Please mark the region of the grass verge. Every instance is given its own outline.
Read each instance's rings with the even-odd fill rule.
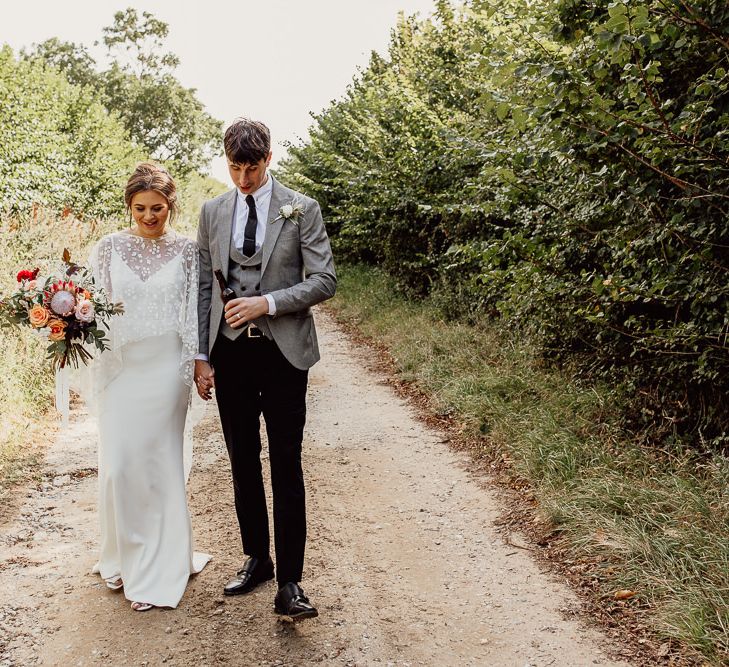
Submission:
[[[699,458],[690,452],[648,450],[638,446],[617,427],[616,410],[620,400],[609,388],[580,386],[564,375],[543,367],[527,342],[499,331],[493,323],[443,322],[434,306],[426,301],[414,303],[399,297],[383,273],[368,267],[340,267],[339,291],[331,306],[337,318],[388,349],[400,378],[428,396],[430,410],[440,416],[451,416],[475,456],[491,461],[507,461],[504,471],[512,487],[529,487],[521,496],[533,502],[532,508],[550,535],[541,541],[544,553],[560,566],[586,594],[592,610],[621,631],[630,629],[634,644],[645,651],[641,664],[674,663],[729,664],[729,459],[719,455]]]

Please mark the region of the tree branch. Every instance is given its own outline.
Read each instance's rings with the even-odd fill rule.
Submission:
[[[720,193],[714,193],[700,185],[683,180],[669,174],[647,160],[623,144],[618,141],[611,141],[612,145],[617,147],[659,175],[678,187],[684,190],[691,188],[704,192],[709,196],[729,199],[729,195],[725,195]],[[608,139],[612,138],[610,133],[604,130],[585,125],[574,120],[568,122],[581,129],[597,133]]]

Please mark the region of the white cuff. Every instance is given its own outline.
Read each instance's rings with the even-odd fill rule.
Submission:
[[[272,317],[276,315],[276,306],[275,301],[271,295],[268,294],[264,295],[267,300],[269,305],[268,314],[268,315]]]
[[[199,353],[193,358],[196,360],[206,361],[206,362],[210,360],[207,354]]]

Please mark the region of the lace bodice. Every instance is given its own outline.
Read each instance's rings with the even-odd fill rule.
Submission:
[[[97,365],[103,377],[99,378],[103,388],[121,369],[121,348],[128,343],[177,331],[183,343],[179,370],[186,384],[192,385],[194,358],[198,350],[197,311],[198,279],[198,253],[195,241],[171,231],[157,239],[149,239],[126,232],[120,232],[105,236],[97,244],[92,252],[90,263],[97,286],[104,289],[110,300],[123,303],[125,311],[123,315],[112,318],[109,333],[111,350],[102,354]]]

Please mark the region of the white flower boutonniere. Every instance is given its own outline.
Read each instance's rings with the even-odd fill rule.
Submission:
[[[297,200],[292,200],[291,202],[282,206],[279,210],[279,214],[276,218],[272,220],[272,223],[281,219],[290,220],[293,224],[298,226],[299,222],[299,218],[304,212],[304,208],[303,203]]]

